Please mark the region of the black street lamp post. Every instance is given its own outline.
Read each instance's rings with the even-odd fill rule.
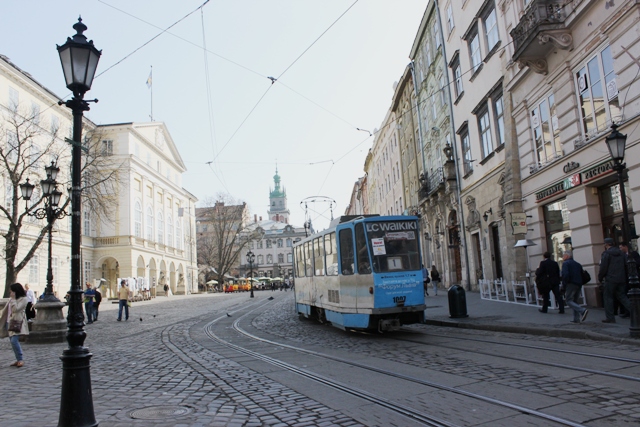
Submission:
[[[255,260],[255,256],[253,252],[249,251],[246,255],[247,262],[249,263],[250,269],[250,298],[254,298],[253,274],[253,264]]]
[[[47,219],[48,227],[48,257],[47,280],[44,296],[39,299],[43,302],[59,302],[59,299],[54,295],[53,288],[52,255],[52,231],[53,225],[56,219],[60,219],[70,214],[63,209],[58,208],[62,193],[58,191],[56,178],[60,169],[56,165],[53,160],[50,165],[45,168],[47,179],[41,181],[41,186],[43,194],[46,198],[44,208],[39,208],[31,212],[27,204],[26,209],[27,215],[35,217],[39,219]],[[25,201],[30,201],[35,186],[27,179],[25,184],[20,184],[22,196]]]
[[[620,133],[617,129],[617,125],[613,124],[611,133],[605,140],[613,162],[613,170],[617,173],[621,202],[623,210],[623,238],[626,243],[629,244],[631,236],[627,202],[623,176],[626,166],[624,162],[625,150],[627,136]],[[627,256],[627,262],[628,278],[630,289],[628,296],[631,304],[630,323],[630,336],[636,338],[640,337],[640,320],[638,317],[640,313],[640,286],[638,278],[636,262],[633,257]]]
[[[69,37],[63,46],[57,46],[67,87],[74,94],[72,99],[60,103],[71,109],[73,117],[73,140],[69,141],[72,145],[72,177],[71,278],[71,284],[66,337],[69,347],[63,351],[61,358],[63,366],[59,426],[97,426],[93,405],[90,372],[90,360],[92,356],[88,348],[83,346],[86,336],[82,306],[83,292],[80,277],[81,214],[82,120],[84,111],[89,111],[88,101],[84,100],[84,95],[91,87],[101,53],[83,33],[87,29],[80,17],[73,27],[77,32],[73,37]]]

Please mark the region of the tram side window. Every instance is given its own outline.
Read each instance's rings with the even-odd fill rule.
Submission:
[[[356,244],[356,248],[358,256],[358,274],[371,274],[371,268],[368,251],[365,232],[364,231],[364,225],[361,223],[355,225]]]
[[[353,238],[352,234],[351,229],[345,229],[339,231],[340,255],[340,261],[343,275],[350,275],[354,274],[354,263],[353,242]]]
[[[338,275],[338,261],[336,241],[336,237],[335,233],[331,233],[324,236],[324,244],[326,255],[326,267],[327,275]]]
[[[312,257],[313,256],[312,249],[312,244],[313,243],[309,242],[304,243],[305,266],[305,274],[308,278],[309,277],[313,276],[313,272]]]
[[[295,248],[296,260],[296,273],[297,277],[304,277],[305,275],[305,262],[303,250],[303,246],[302,245]]]
[[[324,252],[323,241],[322,236],[318,238],[314,239],[313,243],[314,259],[315,276],[325,276],[324,256]]]

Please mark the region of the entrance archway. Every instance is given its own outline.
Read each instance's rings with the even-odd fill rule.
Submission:
[[[101,278],[100,283],[96,285],[105,298],[115,298],[117,291],[117,279],[119,275],[119,263],[114,257],[106,257],[98,261],[98,265],[101,265]]]

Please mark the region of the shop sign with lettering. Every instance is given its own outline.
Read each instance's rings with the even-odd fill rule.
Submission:
[[[511,222],[514,236],[516,234],[527,234],[526,213],[511,213]]]
[[[612,172],[612,168],[613,164],[612,161],[608,161],[601,164],[595,166],[582,172],[582,182],[587,182],[598,178],[604,175]]]
[[[557,194],[565,191],[565,181],[560,181],[554,185],[536,193],[536,202],[540,202],[544,200]]]

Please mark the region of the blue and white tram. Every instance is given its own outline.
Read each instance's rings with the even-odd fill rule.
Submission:
[[[413,216],[344,216],[333,221],[328,229],[308,237],[294,245],[295,295],[297,312],[302,316],[326,322],[343,329],[388,331],[399,328],[403,324],[424,323],[426,311],[420,250],[418,217]]]

